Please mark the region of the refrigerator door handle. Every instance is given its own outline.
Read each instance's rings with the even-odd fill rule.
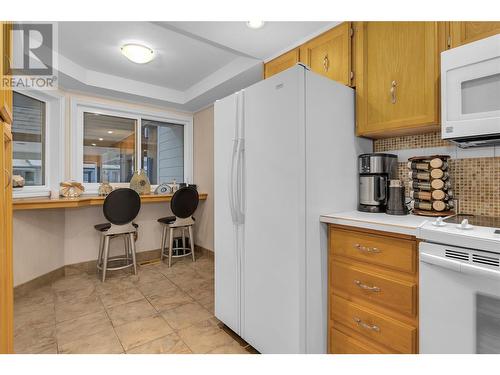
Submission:
[[[237,137],[239,118],[239,93],[236,93],[236,105],[235,128],[235,137],[233,140],[233,145],[231,159],[230,175],[228,180],[229,182],[228,193],[229,191],[229,204],[233,223],[236,224],[238,223],[238,214],[236,209],[235,198],[235,181],[236,183],[235,174],[235,170],[237,170],[235,167],[238,150],[238,141]]]
[[[240,93],[240,98],[239,102],[240,106],[238,112],[237,148],[236,153],[236,200],[235,198],[238,221],[239,224],[243,224],[245,219],[244,198],[244,167],[243,163],[244,149],[245,142],[244,141],[244,132],[245,100],[245,92],[243,89]]]

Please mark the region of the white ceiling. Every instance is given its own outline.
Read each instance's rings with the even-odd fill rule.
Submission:
[[[59,66],[60,76],[59,85],[63,88],[104,96],[171,107],[187,111],[196,111],[231,93],[254,83],[262,78],[263,62],[334,26],[338,22],[267,22],[262,29],[248,29],[245,22],[59,22],[58,36],[59,42]],[[156,53],[155,59],[147,64],[135,64],[126,59],[120,52],[121,45],[133,42],[150,46]]]

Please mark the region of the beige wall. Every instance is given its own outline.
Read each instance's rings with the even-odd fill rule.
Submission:
[[[208,194],[208,199],[201,203],[196,213],[195,240],[196,244],[210,250],[214,251],[214,199],[213,201],[214,185],[213,177],[214,175],[214,151],[213,147],[214,143],[214,108],[212,106],[194,114],[193,139],[193,171],[194,181],[198,186],[198,190]]]

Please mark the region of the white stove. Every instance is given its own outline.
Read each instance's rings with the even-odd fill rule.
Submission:
[[[454,216],[449,218],[427,221],[418,230],[418,238],[422,240],[419,247],[420,311],[420,353],[500,353],[500,238],[499,221],[490,218]]]

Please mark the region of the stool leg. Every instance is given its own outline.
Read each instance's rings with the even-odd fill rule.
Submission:
[[[136,254],[136,250],[134,233],[130,233],[129,237],[130,237],[131,252],[133,265],[134,271],[134,275],[137,275],[137,271]]]
[[[163,261],[165,248],[166,240],[167,230],[167,226],[165,225],[163,225],[162,231],[161,248],[161,261]]]
[[[168,266],[171,267],[171,263],[173,250],[174,229],[174,228],[171,227],[169,230],[169,253]]]
[[[188,227],[189,235],[190,244],[192,256],[193,263],[195,260],[194,245],[194,241],[192,225]]]
[[[185,255],[186,251],[186,242],[185,229],[183,226],[182,231],[182,244],[183,250],[182,254]]]
[[[102,264],[102,255],[103,251],[104,237],[101,233],[100,235],[99,252],[99,253],[97,261],[97,273],[99,273],[99,266],[103,265]]]
[[[129,240],[127,235],[125,235],[124,237],[123,235],[124,243],[125,255],[127,264],[131,263],[130,262],[130,253]]]
[[[109,250],[109,244],[110,240],[109,236],[104,236],[103,253],[102,273],[102,282],[106,281],[105,280],[107,267]]]

